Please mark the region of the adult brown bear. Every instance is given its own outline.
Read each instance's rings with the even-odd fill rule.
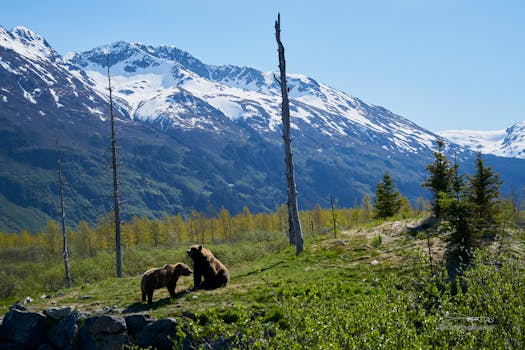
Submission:
[[[166,287],[170,294],[171,299],[175,297],[175,290],[178,279],[181,276],[187,276],[191,275],[192,271],[186,264],[180,262],[176,264],[167,264],[160,268],[153,268],[144,272],[141,283],[142,301],[146,301],[146,295],[148,300],[148,304],[151,304],[154,290]]]
[[[187,253],[193,262],[194,286],[195,289],[201,288],[206,289],[213,289],[226,286],[229,281],[230,277],[229,273],[226,267],[214,256],[210,250],[206,249],[201,245],[192,245],[187,251]]]

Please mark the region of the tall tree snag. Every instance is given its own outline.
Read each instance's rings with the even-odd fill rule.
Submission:
[[[61,168],[61,161],[58,142],[58,138],[56,138],[56,143],[57,165],[57,170],[59,181],[60,200],[61,206],[61,223],[62,227],[63,249],[63,256],[65,268],[65,279],[67,288],[71,288],[71,280],[69,266],[68,256],[67,239],[65,221],[65,208],[64,201],[63,180]]]
[[[334,237],[337,237],[337,226],[336,215],[334,206],[334,202],[332,194],[330,194],[331,211],[332,215],[333,225],[333,229]]]
[[[117,277],[122,277],[122,266],[121,243],[120,214],[120,206],[118,185],[117,156],[116,142],[115,121],[113,110],[113,104],[110,71],[110,55],[108,50],[107,55],[107,63],[108,81],[110,105],[111,133],[112,160],[113,176],[114,202],[115,235],[116,263],[116,273]]]
[[[285,155],[286,171],[288,199],[287,203],[288,207],[289,223],[289,240],[291,244],[295,244],[296,248],[296,255],[300,254],[303,250],[303,237],[301,223],[299,217],[297,195],[295,181],[294,168],[292,155],[290,131],[290,117],[288,91],[286,76],[286,67],[284,51],[284,47],[280,38],[280,13],[275,24],[275,33],[278,46],[280,77],[279,83],[281,88],[282,98],[282,108],[283,138],[285,149]]]

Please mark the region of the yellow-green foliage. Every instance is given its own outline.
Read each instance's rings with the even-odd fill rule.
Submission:
[[[150,219],[145,216],[133,216],[131,220],[123,223],[121,227],[122,237],[122,245],[127,248],[140,247],[173,247],[180,243],[199,242],[203,243],[232,242],[242,241],[250,232],[287,232],[287,210],[285,205],[281,205],[272,213],[263,213],[253,214],[247,206],[237,216],[231,216],[228,210],[223,208],[214,216],[209,217],[200,212],[192,210],[188,216],[184,217],[180,214],[172,216],[166,214],[160,219]],[[98,250],[112,249],[114,244],[114,223],[112,212],[105,217],[101,217],[95,227],[90,226],[87,222],[81,220],[76,230],[68,230],[69,249],[76,255],[83,256],[94,256]],[[55,222],[50,220],[42,232],[32,234],[25,229],[16,234],[0,232],[0,248],[20,248],[39,247],[48,249],[50,254],[57,255],[62,253],[62,236],[60,226]],[[304,236],[310,236],[330,232],[333,226],[331,210],[321,208],[318,204],[313,210],[300,212]],[[336,209],[337,227],[343,229],[371,222],[371,206],[369,196],[361,207]],[[405,203],[402,215],[403,219],[414,215],[409,203]]]
[[[121,226],[121,239],[124,252],[124,273],[138,273],[134,268],[141,270],[144,264],[161,265],[172,260],[135,260],[136,266],[129,262],[135,256],[146,256],[137,252],[147,252],[155,248],[153,255],[158,256],[160,251],[182,250],[192,243],[212,244],[218,247],[226,244],[240,246],[245,242],[250,245],[266,241],[270,237],[277,237],[276,242],[285,242],[287,235],[287,207],[281,204],[274,213],[263,213],[253,214],[247,206],[240,214],[233,216],[223,207],[214,217],[208,217],[198,211],[191,211],[187,217],[180,215],[171,216],[166,214],[160,219],[152,219],[135,216]],[[55,221],[49,221],[43,231],[33,234],[24,229],[17,234],[0,233],[0,263],[3,268],[0,277],[3,282],[0,292],[0,298],[5,298],[22,292],[37,291],[54,291],[64,286],[62,254],[62,236],[60,227]],[[114,268],[112,255],[114,250],[114,222],[112,213],[100,218],[95,227],[82,220],[76,230],[68,230],[67,234],[69,258],[74,285],[85,281],[92,282],[112,275]],[[321,208],[318,204],[314,210],[300,212],[304,236],[308,239],[332,232],[333,222],[331,210]],[[365,205],[354,208],[336,209],[337,226],[338,230],[364,224],[369,226],[371,209]],[[223,255],[238,254],[224,249]],[[32,273],[22,273],[22,268]]]

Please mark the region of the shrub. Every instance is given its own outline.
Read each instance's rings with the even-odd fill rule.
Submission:
[[[382,242],[382,236],[380,234],[376,234],[378,235],[374,236],[371,243],[372,245],[373,246],[377,248],[377,247],[381,246]]]

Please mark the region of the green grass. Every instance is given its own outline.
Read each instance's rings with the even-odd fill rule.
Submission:
[[[231,270],[231,283],[225,288],[212,291],[192,291],[192,277],[182,277],[177,286],[177,298],[170,300],[165,290],[156,291],[151,306],[140,302],[140,272],[151,266],[159,266],[168,261],[185,261],[184,247],[127,251],[125,257],[126,277],[97,279],[98,263],[104,269],[113,270],[112,254],[102,253],[92,259],[87,259],[77,266],[94,270],[92,280],[86,279],[71,289],[52,292],[50,299],[37,299],[29,306],[38,311],[50,305],[72,305],[80,310],[98,312],[110,311],[117,314],[146,313],[158,318],[173,317],[181,320],[181,332],[190,335],[194,348],[205,348],[202,344],[222,345],[231,348],[292,349],[343,349],[496,348],[520,348],[525,342],[521,326],[525,323],[525,276],[520,253],[524,249],[519,236],[508,236],[516,242],[509,246],[510,253],[493,252],[493,247],[481,248],[474,264],[460,277],[469,290],[452,295],[443,267],[438,265],[436,276],[431,277],[425,250],[426,240],[407,235],[393,236],[381,229],[382,241],[379,246],[373,242],[378,233],[371,229],[342,232],[336,239],[331,236],[316,236],[315,240],[306,242],[306,250],[299,256],[295,256],[293,248],[287,245],[285,237],[278,236],[226,245],[207,245]],[[434,245],[438,247],[438,241],[447,237],[435,237]],[[13,300],[2,300],[4,308]],[[491,322],[483,321],[490,316]]]

